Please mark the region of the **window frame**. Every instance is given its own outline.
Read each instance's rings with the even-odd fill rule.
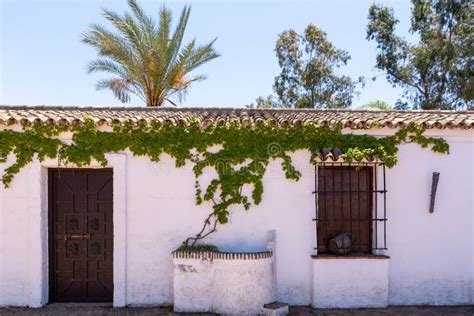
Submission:
[[[315,191],[313,191],[315,198],[315,224],[316,246],[314,249],[320,254],[328,255],[327,244],[325,251],[321,252],[319,238],[321,235],[328,238],[327,232],[322,234],[318,229],[321,219],[319,207],[319,199],[321,194],[327,194],[327,190],[320,190],[319,185],[319,177],[320,169],[329,168],[346,168],[351,173],[353,169],[362,168],[368,168],[370,171],[370,179],[369,190],[365,193],[370,194],[369,205],[370,208],[369,213],[370,217],[367,221],[369,225],[369,247],[363,254],[380,254],[381,251],[387,250],[387,219],[386,178],[385,165],[379,161],[348,163],[341,161],[323,161],[315,163]],[[343,201],[344,197],[344,193],[351,193],[349,200],[352,202],[352,195],[354,192],[360,194],[357,190],[352,191],[352,184],[347,192],[344,189],[342,184],[340,191],[333,192],[334,196],[338,192],[342,193],[339,198]],[[354,217],[348,218],[344,217],[344,211],[341,210],[342,217],[340,222],[349,221],[352,229]],[[352,253],[361,254],[361,251]],[[359,217],[356,221],[362,221]],[[343,177],[341,174],[341,183]],[[332,220],[337,222],[335,218]]]

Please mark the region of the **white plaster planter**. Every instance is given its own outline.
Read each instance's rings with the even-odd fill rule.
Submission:
[[[358,256],[327,256],[322,255],[313,257],[313,289],[312,306],[315,308],[345,308],[384,307],[388,306],[389,266],[389,257],[368,255]]]
[[[222,314],[263,314],[263,306],[275,300],[274,277],[274,258],[272,252],[250,253],[187,252],[186,252],[173,252],[174,274],[174,312],[212,312]]]

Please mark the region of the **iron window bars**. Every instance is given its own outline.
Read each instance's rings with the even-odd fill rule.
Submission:
[[[340,162],[321,162],[316,164],[315,177],[315,215],[317,244],[315,249],[320,253],[327,253],[329,240],[341,234],[350,234],[352,241],[351,253],[377,253],[378,250],[387,250],[386,239],[386,196],[385,165],[379,162],[348,163]],[[382,168],[382,179],[378,178],[378,170]],[[377,188],[382,185],[382,189]]]

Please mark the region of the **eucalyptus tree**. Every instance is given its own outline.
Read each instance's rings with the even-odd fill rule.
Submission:
[[[358,83],[362,83],[362,77],[355,81],[346,75],[337,74],[337,69],[347,64],[351,57],[348,52],[337,48],[327,39],[327,34],[315,25],[309,24],[301,35],[292,29],[282,32],[277,40],[275,50],[281,70],[280,74],[275,78],[274,90],[278,97],[278,103],[280,107],[304,108],[346,108],[350,106]]]
[[[135,0],[127,0],[131,13],[127,12],[121,15],[107,9],[103,9],[103,16],[115,27],[113,32],[98,24],[91,24],[88,30],[82,36],[82,42],[96,48],[99,58],[90,62],[87,67],[89,73],[96,72],[108,73],[111,77],[101,80],[97,84],[97,89],[110,89],[121,102],[129,102],[132,93],[140,98],[149,106],[155,107],[160,106],[166,101],[176,105],[171,99],[176,96],[180,101],[192,83],[206,79],[205,75],[197,75],[191,74],[195,69],[219,56],[214,47],[215,39],[204,45],[198,45],[195,39],[183,45],[183,38],[191,10],[190,6],[184,6],[177,24],[172,30],[172,12],[164,6],[159,10],[159,17],[157,21],[145,13]]]
[[[375,100],[369,102],[359,107],[358,108],[358,109],[365,110],[388,110],[392,109],[392,106],[388,103],[385,101],[379,99],[375,99]]]
[[[474,27],[472,23],[474,16],[473,4],[468,0],[412,0],[411,23],[410,33],[417,39],[414,43],[396,34],[397,20],[392,9],[380,4],[373,4],[369,9],[367,32],[367,39],[375,41],[377,45],[376,67],[385,73],[387,80],[395,86],[401,86],[404,90],[404,99],[398,103],[403,106],[410,105],[415,108],[430,109],[461,109],[473,106],[474,94]]]

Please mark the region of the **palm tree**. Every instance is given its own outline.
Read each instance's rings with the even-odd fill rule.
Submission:
[[[171,11],[164,6],[160,10],[158,23],[151,17],[146,15],[135,0],[127,0],[133,14],[126,13],[122,16],[107,9],[103,9],[103,15],[115,28],[119,32],[112,32],[98,24],[91,24],[88,31],[82,35],[82,42],[95,47],[100,57],[88,64],[88,72],[105,72],[111,74],[111,78],[102,80],[97,83],[97,89],[111,89],[116,97],[123,103],[130,101],[130,94],[134,94],[141,98],[149,106],[162,106],[165,100],[175,105],[170,98],[176,95],[180,101],[192,83],[206,79],[206,76],[189,74],[198,67],[219,56],[213,47],[215,39],[205,45],[197,45],[195,39],[183,46],[182,42],[191,9],[188,5],[183,9],[178,23],[173,33],[171,29],[172,17]]]

